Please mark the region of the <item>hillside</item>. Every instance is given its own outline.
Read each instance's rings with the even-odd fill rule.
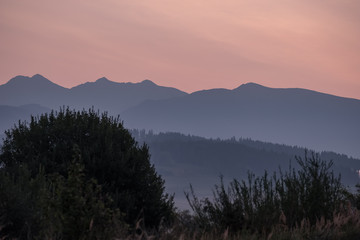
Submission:
[[[168,192],[176,192],[175,199],[178,205],[183,207],[187,206],[183,191],[189,191],[189,184],[192,184],[200,196],[212,196],[210,187],[219,182],[219,176],[223,175],[226,183],[234,178],[242,179],[247,176],[247,172],[250,171],[260,175],[266,170],[270,173],[278,171],[280,166],[284,171],[288,169],[290,161],[296,167],[295,156],[304,157],[305,152],[304,148],[262,142],[249,139],[230,139],[226,140],[214,139],[209,139],[177,133],[163,133],[155,134],[151,132],[132,130],[131,133],[140,144],[145,142],[149,147],[151,155],[151,159],[157,170],[165,179]],[[334,164],[334,171],[342,176],[342,180],[344,184],[351,187],[360,182],[359,175],[356,171],[360,169],[360,160],[331,152],[321,152],[320,157],[324,160],[333,160]]]
[[[130,128],[143,128],[157,132],[172,131],[212,138],[229,138],[234,137],[250,138],[258,140],[289,145],[294,145],[312,148],[319,151],[333,151],[360,158],[360,104],[360,100],[339,97],[303,89],[273,89],[250,83],[232,90],[222,89],[215,89],[196,92],[182,97],[155,101],[148,101],[126,111],[122,115],[125,121],[125,125]]]

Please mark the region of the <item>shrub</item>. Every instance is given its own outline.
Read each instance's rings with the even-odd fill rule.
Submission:
[[[0,171],[0,201],[1,227],[1,236],[10,238],[29,239],[37,238],[42,239],[107,239],[116,235],[120,231],[125,231],[127,227],[122,221],[122,216],[119,210],[111,207],[112,199],[101,192],[101,186],[97,184],[95,179],[85,180],[84,167],[82,163],[75,159],[69,167],[66,177],[58,174],[53,174],[49,176],[45,175],[42,167],[40,166],[39,172],[35,177],[31,177],[30,172],[26,166],[18,166],[16,172],[12,173]]]
[[[334,212],[339,210],[341,205],[346,198],[347,194],[340,181],[340,177],[335,177],[333,171],[331,171],[332,163],[323,161],[314,153],[309,157],[306,152],[304,159],[297,157],[296,160],[300,167],[298,170],[290,166],[289,171],[284,173],[280,169],[280,178],[274,173],[272,177],[269,177],[267,172],[261,177],[255,177],[253,173],[248,173],[248,179],[240,181],[234,179],[226,189],[221,178],[220,185],[215,186],[214,198],[211,202],[208,198],[200,200],[196,197],[192,188],[190,193],[185,193],[188,201],[195,214],[195,219],[200,227],[206,230],[213,229],[218,229],[220,232],[228,229],[233,232],[244,230],[252,232],[258,232],[269,233],[274,226],[281,223],[290,229],[301,225],[303,221],[308,221],[311,226],[314,226],[319,219],[324,218],[326,220],[332,219]]]
[[[38,117],[31,117],[30,123],[20,122],[13,128],[5,132],[6,136],[0,153],[0,171],[17,181],[21,176],[17,172],[19,167],[26,166],[29,175],[28,179],[35,179],[40,173],[40,165],[45,177],[57,174],[65,179],[70,179],[68,170],[71,165],[75,146],[84,168],[81,175],[85,182],[95,181],[98,186],[102,196],[108,196],[112,199],[111,208],[120,210],[124,215],[124,220],[133,227],[139,218],[144,219],[145,225],[151,228],[159,226],[160,222],[171,222],[173,215],[173,198],[164,192],[164,181],[156,172],[154,167],[150,162],[150,156],[146,145],[139,146],[122,124],[119,118],[109,117],[106,112],[101,114],[91,109],[87,111],[76,111],[64,108],[57,112],[53,111],[48,114],[44,114]]]

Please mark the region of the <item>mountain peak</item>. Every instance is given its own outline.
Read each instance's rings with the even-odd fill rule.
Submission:
[[[253,82],[248,82],[239,86],[242,87],[265,87],[261,85]]]
[[[15,84],[18,82],[20,82],[30,79],[30,78],[26,76],[25,76],[20,75],[16,76],[10,79],[6,84],[6,85],[10,85]]]
[[[5,84],[3,86],[11,88],[9,89],[15,88],[22,89],[25,91],[33,91],[29,89],[42,89],[45,91],[44,89],[56,88],[61,89],[67,89],[63,87],[55,83],[54,83],[45,77],[39,74],[36,74],[31,77],[27,76],[19,75],[11,79]]]
[[[43,76],[39,74],[36,74],[31,77],[19,75],[11,79],[6,83],[10,85],[25,84],[39,84],[48,83],[55,84]]]
[[[146,79],[147,80],[143,80],[141,83],[141,84],[149,86],[157,86],[155,83],[150,80]]]
[[[101,83],[112,82],[110,80],[105,77],[103,77],[96,80],[97,83]]]
[[[261,85],[253,82],[247,82],[249,83],[242,84],[238,87],[233,90],[237,90],[244,89],[246,90],[257,89],[263,89],[268,87],[266,87]]]
[[[34,75],[30,78],[35,79],[44,79],[49,80],[47,79],[43,76],[39,74],[36,74]]]

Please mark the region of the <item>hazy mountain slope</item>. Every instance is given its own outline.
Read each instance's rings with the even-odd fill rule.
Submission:
[[[337,152],[349,154],[360,158],[360,100],[339,97],[302,89],[276,89],[268,88],[252,83],[242,85],[234,90],[216,89],[196,92],[192,94],[177,98],[146,102],[126,111],[122,114],[126,127],[153,129],[157,131],[174,131],[208,137],[215,137],[228,138],[233,136],[260,140],[291,145],[303,146],[320,150],[331,150]]]
[[[101,78],[94,82],[88,82],[75,87],[70,90],[69,102],[74,106],[78,108],[88,108],[93,106],[97,109],[106,110],[113,114],[118,114],[128,108],[136,106],[146,100],[173,98],[186,95],[187,93],[181,91],[174,88],[159,86],[149,80],[145,80],[139,83],[119,83],[110,81],[105,78]]]
[[[67,98],[67,95],[69,90],[65,88],[53,83],[39,74],[37,74],[31,77],[21,76],[17,76],[8,81],[6,84],[0,85],[0,104],[5,105],[18,106],[28,104],[37,104],[45,106],[49,108],[53,108],[57,109],[63,105],[63,100]]]
[[[0,105],[0,137],[4,132],[4,131],[14,126],[14,124],[17,124],[19,120],[29,120],[31,115],[37,116],[38,115],[42,113],[48,112],[51,110],[48,108],[46,108],[39,105],[29,104],[31,105],[24,105],[17,107],[12,106]]]
[[[101,111],[107,111],[115,115],[120,114],[126,127],[153,129],[157,131],[174,131],[193,134],[206,137],[215,137],[228,138],[233,136],[294,145],[304,146],[318,150],[330,150],[351,155],[360,158],[360,100],[339,97],[302,89],[276,89],[264,87],[253,83],[245,84],[233,90],[221,89],[204,90],[189,94],[173,88],[161,87],[148,80],[138,83],[118,83],[102,78],[94,82],[89,82],[69,89],[56,85],[40,75],[29,77],[19,76],[0,86],[0,105],[20,106],[26,104],[37,104],[50,108],[57,109],[61,106],[68,106],[80,109],[93,106]],[[17,122],[17,116],[12,119]],[[11,122],[9,115],[7,122]],[[0,111],[0,115],[6,114]]]
[[[45,106],[52,109],[58,109],[62,106],[68,106],[80,109],[93,107],[102,111],[108,111],[113,114],[117,115],[127,108],[132,107],[146,100],[156,100],[168,98],[173,98],[188,94],[174,88],[159,86],[149,80],[138,83],[119,83],[110,81],[105,78],[101,78],[94,82],[88,82],[69,89],[60,86],[53,83],[49,80],[38,74],[31,77],[19,76],[15,77],[5,84],[0,85],[0,104],[5,105],[17,106],[27,104],[37,104]]]
[[[280,165],[283,170],[288,170],[290,159],[292,162],[292,166],[296,166],[295,156],[304,157],[305,149],[301,148],[255,141],[244,139],[237,140],[233,139],[227,140],[221,140],[209,139],[193,136],[188,136],[177,133],[166,133],[154,134],[143,131],[132,130],[133,135],[140,143],[147,142],[151,155],[151,160],[155,165],[158,172],[165,178],[168,192],[176,192],[176,200],[181,207],[185,204],[184,190],[189,190],[189,183],[193,184],[197,192],[205,196],[211,196],[211,188],[214,184],[219,182],[219,177],[222,173],[226,182],[234,178],[242,179],[247,177],[247,172],[249,171],[262,175],[266,169],[270,173],[277,171]],[[353,186],[360,181],[359,176],[356,170],[360,170],[360,160],[330,152],[324,152],[319,156],[324,160],[334,160],[334,171],[341,174],[344,185]]]

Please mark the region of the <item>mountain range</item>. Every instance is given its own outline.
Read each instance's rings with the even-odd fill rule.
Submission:
[[[105,78],[101,78],[94,82],[88,82],[69,89],[56,84],[38,74],[31,77],[19,76],[13,78],[5,84],[0,85],[0,131],[5,130],[20,118],[24,119],[30,113],[37,114],[64,106],[80,109],[93,107],[102,111],[107,111],[112,115],[119,114],[124,123],[125,127],[152,130],[159,132],[173,131],[211,138],[222,138],[239,137],[311,148],[317,150],[329,150],[360,158],[360,100],[340,97],[304,89],[279,89],[266,87],[253,83],[243,84],[234,89],[214,89],[199,91],[189,94],[174,88],[159,86],[149,80],[138,83],[119,83],[111,81]]]
[[[157,100],[186,95],[186,93],[174,88],[164,87],[158,86],[149,80],[145,80],[140,83],[119,83],[110,81],[104,77],[99,79],[94,82],[88,82],[69,89],[58,85],[38,74],[31,77],[21,76],[17,76],[13,78],[5,84],[0,85],[0,105],[18,106],[28,104],[37,104],[52,109],[58,109],[63,106],[68,106],[79,109],[95,107],[93,108],[107,111],[112,114],[118,114],[122,112],[126,109],[137,105],[146,100]]]

